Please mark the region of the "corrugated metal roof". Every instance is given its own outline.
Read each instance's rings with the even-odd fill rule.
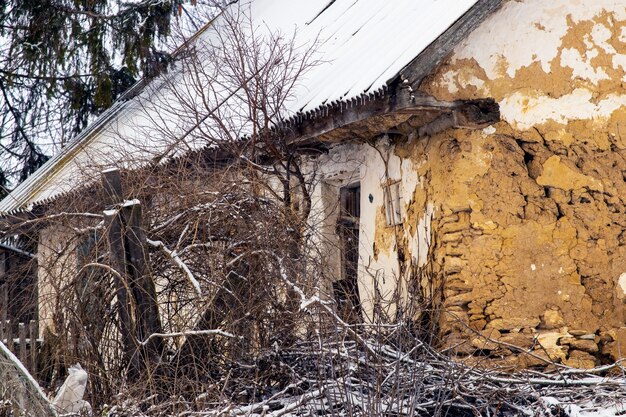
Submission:
[[[297,44],[304,45],[318,39],[314,55],[321,63],[310,69],[299,82],[294,98],[288,105],[288,112],[307,111],[327,102],[353,97],[380,87],[397,74],[475,4],[477,0],[327,0],[252,0],[249,5],[252,24],[274,33],[281,32],[285,34],[296,33]],[[107,150],[111,139],[100,132],[115,124],[117,131],[122,123],[132,124],[132,117],[138,117],[129,108],[136,99],[134,91],[112,107],[59,153],[0,202],[0,213],[10,213],[70,190],[78,184],[78,179],[84,172],[80,166],[103,155],[109,155],[108,162],[114,164],[117,153]],[[212,36],[210,27],[202,36]],[[230,7],[241,7],[241,2]],[[134,88],[140,90],[143,83]]]
[[[270,27],[277,27],[288,33],[296,24],[300,40],[314,39],[318,34],[323,41],[318,47],[325,64],[315,67],[307,73],[302,81],[301,90],[291,107],[294,111],[311,109],[325,102],[356,96],[373,88],[378,88],[395,75],[471,7],[475,4],[476,0],[335,0],[312,1],[303,8],[302,2],[286,0],[262,0],[253,2],[253,12]]]

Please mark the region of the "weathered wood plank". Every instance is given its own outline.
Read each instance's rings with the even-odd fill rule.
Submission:
[[[347,127],[359,123],[377,116],[399,113],[415,113],[421,111],[429,111],[436,110],[447,111],[459,105],[457,102],[442,101],[425,94],[413,94],[410,90],[408,85],[402,85],[393,90],[367,101],[363,101],[359,104],[355,103],[346,108],[334,107],[323,117],[306,117],[299,123],[292,123],[282,129],[288,145],[303,143],[309,139],[323,135],[334,130]]]
[[[101,179],[103,187],[106,200],[105,203],[107,205],[112,205],[121,203],[124,199],[123,194],[123,190],[120,170],[115,168],[113,169],[106,170],[101,173]]]
[[[6,337],[6,345],[8,349],[12,352],[14,351],[13,335],[12,330],[12,324],[9,319],[5,321]]]
[[[23,323],[18,323],[19,350],[19,359],[26,367],[28,363],[27,358],[27,350],[26,343],[27,345],[26,336],[27,332],[26,331],[26,325]]]
[[[161,354],[163,343],[161,339],[155,338],[145,346],[140,345],[139,340],[146,340],[152,333],[163,333],[159,316],[155,286],[150,276],[148,264],[145,235],[142,228],[142,206],[138,200],[124,201],[120,171],[115,168],[102,172],[101,177],[107,205],[116,209],[105,211],[105,216],[112,268],[120,274],[116,278],[117,294],[125,356],[129,366],[128,378],[133,379],[138,376],[142,368],[141,360],[150,360]]]
[[[37,323],[35,320],[31,320],[29,324],[29,342],[30,363],[29,370],[31,374],[36,378],[37,372],[37,364],[38,346],[37,342],[38,332]]]
[[[125,360],[129,365],[129,373],[132,374],[138,372],[139,366],[137,355],[134,354],[139,344],[137,340],[134,336],[134,326],[131,318],[129,302],[129,281],[126,266],[125,244],[123,236],[123,226],[121,216],[118,211],[105,212],[105,223],[107,230],[107,239],[109,244],[110,258],[110,265],[119,275],[114,276],[114,280],[116,287],[117,306],[120,323],[120,329],[124,351],[124,356]]]
[[[127,269],[132,280],[131,286],[136,304],[136,313],[135,334],[139,340],[146,340],[151,333],[163,333],[158,310],[156,291],[153,280],[149,277],[148,258],[145,233],[142,228],[142,206],[138,201],[131,204],[125,204],[121,211],[123,219],[126,225],[125,234]],[[153,338],[146,347],[149,355],[159,355],[162,350],[162,338]]]
[[[432,121],[439,119],[434,125],[427,126],[423,129],[424,135],[447,128],[464,127],[469,128],[488,125],[497,122],[500,117],[498,105],[491,98],[472,100],[440,101],[433,97],[423,94],[414,95],[407,85],[402,85],[398,90],[397,94],[386,95],[380,98],[371,100],[360,106],[354,106],[341,112],[337,111],[330,112],[327,117],[305,120],[298,124],[291,124],[285,128],[284,134],[288,145],[296,148],[313,144],[332,143],[347,137],[358,138],[357,132],[362,131],[365,138],[370,138],[388,131],[392,126],[396,126],[399,121],[405,121],[414,116],[423,115],[428,117],[424,123],[428,124],[427,119]]]
[[[0,288],[0,319],[4,322],[8,321],[8,284],[3,284]],[[4,264],[3,257],[0,261],[0,270],[4,270]]]

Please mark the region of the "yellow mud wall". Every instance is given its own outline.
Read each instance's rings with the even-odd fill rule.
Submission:
[[[444,313],[440,323],[444,344],[462,354],[487,353],[517,367],[542,362],[535,357],[520,358],[508,344],[534,349],[534,355],[581,367],[589,367],[626,356],[626,321],[624,305],[626,290],[626,8],[623,2],[608,0],[523,0],[509,0],[458,46],[451,56],[420,88],[443,100],[492,97],[500,104],[502,121],[481,131],[456,130],[396,147],[395,154],[413,161],[421,178],[406,212],[422,213],[428,203],[435,207],[432,222],[433,242],[429,259],[434,268],[430,280],[442,282]]]

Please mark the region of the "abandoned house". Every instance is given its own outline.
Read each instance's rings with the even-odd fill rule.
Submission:
[[[500,362],[516,366],[534,366],[533,358],[515,356],[511,347],[535,348],[538,356],[578,367],[592,367],[602,361],[619,359],[626,343],[626,50],[626,9],[621,1],[523,0],[328,1],[255,0],[231,5],[258,35],[283,33],[298,48],[310,48],[311,65],[300,73],[280,119],[272,121],[270,135],[280,133],[316,179],[309,184],[311,200],[309,223],[318,233],[319,244],[341,249],[328,251],[322,262],[332,278],[321,285],[355,320],[406,319],[417,313],[409,308],[428,300],[442,310],[438,320],[441,346],[467,356],[476,351],[502,352]],[[216,104],[208,118],[199,112],[185,117],[186,107],[202,106],[202,88],[192,87],[190,74],[202,66],[177,62],[185,48],[195,48],[201,64],[235,48],[220,32],[224,19],[217,18],[174,54],[173,65],[153,79],[141,81],[88,128],[0,203],[4,223],[17,224],[43,214],[46,206],[82,185],[97,182],[101,171],[116,167],[129,169],[202,148],[206,136],[222,139],[250,135],[245,114],[233,106],[221,114],[230,133],[213,133],[209,120],[230,102],[237,102],[240,87],[227,82],[211,87]],[[39,235],[39,270],[44,272],[45,250],[63,235],[43,228]],[[45,302],[38,309],[41,330],[50,319]],[[38,273],[40,298],[50,272]],[[200,47],[205,42],[213,48],[210,57]]]

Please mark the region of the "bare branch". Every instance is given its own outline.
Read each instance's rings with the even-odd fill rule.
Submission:
[[[159,249],[167,255],[174,265],[178,266],[185,274],[186,277],[198,296],[202,296],[202,291],[199,283],[189,268],[180,258],[176,250],[172,250],[168,249],[166,245],[161,241],[156,241],[147,239],[147,243],[155,248]]]
[[[172,338],[193,336],[208,335],[217,335],[229,338],[238,338],[231,333],[216,329],[211,330],[199,330],[182,332],[164,333],[154,333],[149,336],[146,340],[140,342],[140,344],[145,346],[151,339],[158,338]]]

